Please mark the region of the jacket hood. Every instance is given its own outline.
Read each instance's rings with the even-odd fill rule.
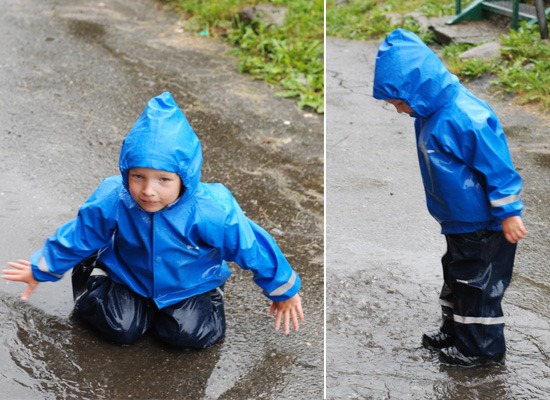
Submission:
[[[414,116],[426,118],[445,105],[455,95],[459,82],[457,77],[451,74],[433,51],[427,47],[421,39],[413,33],[402,29],[397,29],[388,35],[379,47],[376,60],[373,90],[374,98],[381,100],[399,99],[408,104],[414,110]]]
[[[140,116],[127,135],[122,145],[119,161],[119,165],[124,186],[128,191],[128,171],[132,168],[148,168],[172,172],[178,174],[185,189],[182,199],[189,197],[196,191],[201,178],[202,154],[200,142],[185,116],[169,92],[165,92],[160,95],[151,99]]]

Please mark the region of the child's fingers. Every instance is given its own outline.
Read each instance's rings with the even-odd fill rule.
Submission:
[[[278,331],[280,328],[281,322],[283,315],[283,313],[278,310],[277,309],[275,321],[274,325],[275,331]]]
[[[297,300],[294,306],[293,311],[294,312],[296,312],[298,316],[301,320],[304,320],[304,316],[302,308],[301,297],[300,299],[299,295],[295,295]]]
[[[24,301],[28,300],[32,292],[31,293],[29,289],[28,289],[24,291],[21,296],[21,300],[26,300]]]
[[[8,269],[2,271],[2,278],[8,280],[16,280],[14,281],[20,280],[20,279],[22,276],[22,274],[20,270]]]
[[[16,262],[8,262],[7,265],[13,268],[20,270],[26,270],[31,266],[30,262],[29,262],[25,260],[19,260]]]
[[[527,235],[520,230],[515,230],[517,231],[512,231],[508,233],[505,234],[505,238],[506,238],[508,242],[512,243],[516,243],[520,240],[524,238]]]
[[[273,302],[268,313],[275,314],[275,320],[274,327],[277,332],[280,328],[282,323],[283,327],[283,331],[285,335],[290,333],[291,324],[295,331],[299,331],[299,320],[304,320],[304,316],[300,301],[299,300],[292,305],[284,303],[277,303]]]
[[[22,293],[21,298],[23,300],[28,300],[34,291],[36,287],[36,285],[28,285],[26,290]]]
[[[287,335],[290,333],[290,312],[288,311],[284,313],[284,334]]]
[[[6,277],[17,275],[21,273],[17,270],[11,269],[6,269],[2,271],[2,277],[4,278],[8,278]]]
[[[298,312],[298,316],[303,322],[304,318],[304,314],[301,306],[301,304],[298,304],[296,308],[297,314]]]
[[[298,331],[299,330],[299,326],[298,317],[296,312],[292,312],[291,314],[294,331]]]

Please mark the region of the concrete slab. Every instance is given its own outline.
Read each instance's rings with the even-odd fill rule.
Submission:
[[[499,40],[501,35],[507,33],[510,28],[510,22],[501,18],[494,18],[487,20],[463,22],[455,25],[448,25],[447,22],[451,17],[447,16],[445,17],[429,19],[429,28],[434,32],[436,40],[440,43],[444,45],[448,44],[452,42],[457,43],[476,44]]]

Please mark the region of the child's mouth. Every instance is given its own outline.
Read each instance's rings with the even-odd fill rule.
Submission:
[[[156,206],[157,202],[155,201],[151,201],[141,200],[141,204],[144,206],[153,207],[151,206]]]

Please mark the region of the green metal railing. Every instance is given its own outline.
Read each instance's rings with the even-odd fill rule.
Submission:
[[[519,0],[508,1],[486,0],[476,0],[469,5],[463,10],[461,0],[455,0],[456,16],[446,23],[451,24],[456,24],[466,20],[482,20],[486,14],[498,14],[506,16],[512,19],[512,25],[513,29],[518,29],[520,20],[525,20],[534,23],[538,22],[542,38],[548,38],[548,29],[546,16],[550,14],[550,8],[545,10],[543,0],[535,0],[535,6],[530,5],[523,3]]]

